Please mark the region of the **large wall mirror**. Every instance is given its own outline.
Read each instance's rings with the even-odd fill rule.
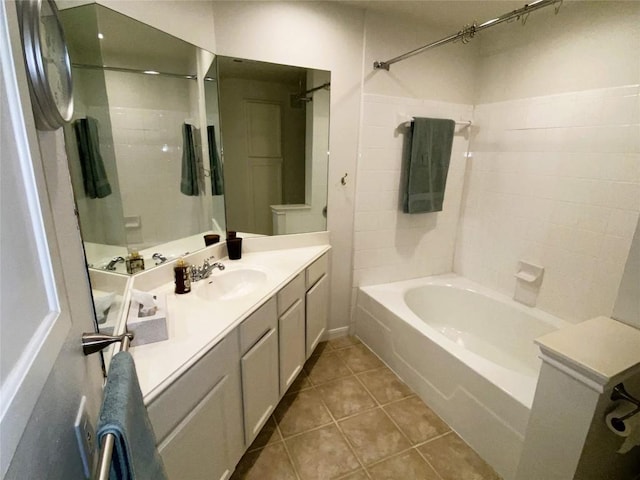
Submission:
[[[224,241],[226,230],[235,230],[247,236],[312,232],[326,229],[330,72],[218,56],[98,4],[88,4],[59,11],[69,46],[73,75],[75,111],[72,121],[64,129],[67,156],[99,324],[117,317],[127,279],[124,259],[135,249],[144,259],[145,269],[205,247],[203,234],[218,233]]]
[[[267,235],[299,233],[326,230],[326,218],[330,85],[330,72],[228,57],[217,56],[217,66],[221,132],[224,149],[227,224],[231,230]]]

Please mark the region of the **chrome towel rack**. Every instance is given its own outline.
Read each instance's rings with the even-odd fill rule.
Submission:
[[[126,332],[121,335],[113,336],[96,333],[83,333],[82,340],[83,354],[88,355],[100,351],[110,345],[116,343],[120,343],[114,354],[123,351],[128,351],[130,344],[134,337],[134,333]],[[96,472],[92,478],[96,480],[109,480],[109,475],[115,439],[114,434],[107,434],[104,438],[104,443],[100,450]]]

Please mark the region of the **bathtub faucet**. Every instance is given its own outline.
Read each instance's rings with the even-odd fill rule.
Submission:
[[[195,265],[191,267],[191,281],[196,282],[200,280],[208,278],[215,269],[224,270],[225,266],[221,262],[209,263],[209,261],[214,259],[213,255],[211,258],[205,259],[203,265],[199,267],[195,266]]]

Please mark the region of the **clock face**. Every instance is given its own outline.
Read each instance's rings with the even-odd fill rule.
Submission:
[[[71,119],[73,112],[72,84],[70,62],[61,24],[58,18],[55,4],[53,0],[21,0],[19,4],[21,12],[22,32],[25,57],[29,79],[31,97],[37,128],[45,130],[52,130],[58,128]]]

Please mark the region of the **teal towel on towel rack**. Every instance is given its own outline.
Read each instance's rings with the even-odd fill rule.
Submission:
[[[218,152],[214,126],[207,126],[207,131],[209,155],[212,195],[224,195],[223,174],[222,166]]]
[[[410,146],[406,160],[406,182],[403,200],[403,213],[420,213],[442,211],[443,202],[455,128],[455,121],[446,119],[416,118],[412,121],[411,129]]]
[[[84,190],[87,196],[92,199],[99,198],[103,198],[111,194],[112,192],[100,151],[98,129],[98,123],[94,118],[88,117],[74,121],[74,126],[83,180]]]
[[[129,352],[118,352],[111,360],[98,426],[98,438],[101,446],[106,435],[110,433],[114,435],[115,439],[110,471],[110,480],[166,480],[167,476],[160,456],[156,448],[156,439],[143,400],[133,359]]]
[[[182,193],[188,196],[195,196],[199,195],[198,173],[198,160],[194,137],[194,126],[185,123],[182,128],[183,140],[182,167],[180,189]]]

